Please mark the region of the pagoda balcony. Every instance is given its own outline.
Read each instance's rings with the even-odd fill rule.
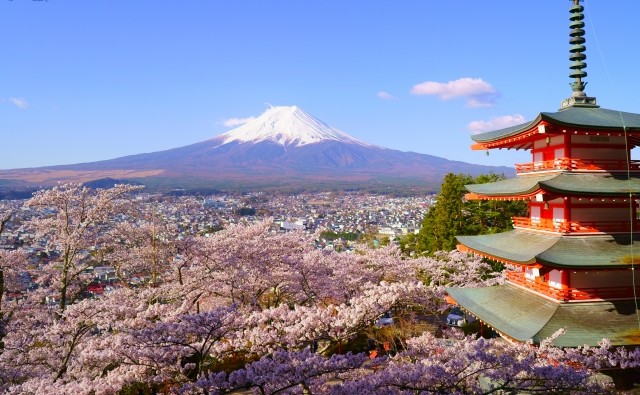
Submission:
[[[520,164],[515,165],[517,174],[522,174],[545,171],[628,171],[640,171],[640,161],[636,160],[632,160],[628,162],[625,160],[585,159],[557,158],[557,159]]]
[[[525,229],[530,229],[556,233],[561,233],[565,234],[570,233],[590,234],[597,233],[628,233],[631,231],[636,232],[640,231],[640,222],[636,221],[632,223],[629,221],[589,221],[575,222],[553,219],[547,219],[541,218],[537,219],[533,219],[529,217],[513,217],[512,220],[514,228]]]
[[[506,271],[506,277],[508,282],[530,290],[538,294],[560,301],[584,301],[603,300],[630,299],[634,299],[634,288],[631,286],[611,287],[578,288],[568,288],[560,289],[552,287],[542,277],[538,277],[534,280],[525,277],[524,272]],[[640,286],[636,288],[636,293],[640,293]]]

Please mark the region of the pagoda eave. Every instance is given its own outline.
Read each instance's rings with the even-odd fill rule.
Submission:
[[[472,193],[468,193],[463,196],[467,200],[481,200],[504,201],[529,201],[539,193],[542,193],[542,191],[535,191],[534,193],[518,195],[498,195],[494,196]]]
[[[546,133],[545,127],[548,124],[544,122],[535,122],[537,123],[530,124],[524,129],[512,134],[494,140],[486,141],[479,141],[472,145],[471,146],[472,150],[504,149],[513,149],[518,150],[523,149],[527,150],[532,148],[534,142],[537,138],[538,135]]]
[[[456,236],[460,245],[459,250],[469,252],[507,264],[526,265],[538,264],[557,269],[579,269],[592,270],[627,269],[640,264],[640,254],[634,251],[640,251],[640,234],[614,234],[571,236],[550,233],[536,232],[519,229],[500,233],[474,236]]]
[[[542,134],[553,135],[571,134],[613,136],[627,136],[630,145],[634,147],[640,145],[640,114],[636,114],[600,108],[588,108],[572,107],[555,113],[547,112],[540,113],[533,121],[503,129],[471,136],[475,143],[471,149],[479,150],[497,148],[512,148],[521,147],[522,142],[531,140]]]
[[[522,342],[530,340],[537,344],[553,335],[559,329],[566,328],[566,333],[553,341],[556,346],[565,347],[597,346],[603,338],[609,338],[613,346],[627,346],[640,344],[640,332],[638,328],[636,316],[638,312],[633,300],[609,302],[558,303],[538,295],[533,294],[512,285],[507,284],[498,286],[477,288],[446,288],[449,297],[464,309],[484,323],[513,339]]]
[[[463,244],[457,244],[456,249],[461,252],[469,253],[504,264],[525,267],[534,267],[538,268],[543,266],[536,263],[535,259],[530,259],[526,261],[517,261],[513,259],[506,259],[502,257],[497,255],[493,255],[479,250],[474,249]]]
[[[567,172],[559,172],[534,175],[520,175],[513,178],[490,183],[465,185],[466,189],[471,193],[470,197],[481,199],[495,199],[515,197],[516,199],[527,196],[531,197],[540,193],[550,193],[558,196],[595,197],[627,197],[640,195],[640,176],[633,174],[629,176],[625,174],[613,175],[609,173],[589,173]]]

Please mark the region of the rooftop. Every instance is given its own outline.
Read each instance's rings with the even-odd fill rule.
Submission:
[[[581,107],[571,107],[557,112],[542,112],[532,121],[502,129],[474,135],[471,138],[478,143],[485,143],[492,142],[524,133],[533,129],[537,129],[538,125],[544,122],[554,125],[562,126],[567,129],[588,129],[640,133],[640,114],[631,113],[601,108]]]
[[[562,172],[564,173],[520,175],[514,178],[499,181],[491,183],[464,185],[471,192],[478,195],[484,195],[489,197],[533,195],[544,191],[563,195],[576,196],[626,196],[630,194],[640,194],[640,176],[636,175],[601,173],[576,173]]]
[[[632,263],[636,264],[640,263],[640,256],[633,251],[640,251],[640,235],[636,235],[632,238],[628,235],[610,235],[564,236],[556,234],[539,233],[517,229],[501,233],[473,236],[457,236],[458,242],[477,253],[494,259],[527,265],[538,263],[558,268],[578,268],[601,269],[624,268],[631,267]]]
[[[557,303],[509,285],[479,288],[446,288],[449,295],[465,309],[485,323],[499,330],[502,334],[519,341],[533,340],[536,344],[549,337],[563,327],[567,333],[557,338],[554,344],[561,347],[577,347],[585,345],[596,346],[604,338],[609,338],[614,346],[640,345],[640,329],[638,329],[637,312],[633,301],[592,302],[582,303]]]

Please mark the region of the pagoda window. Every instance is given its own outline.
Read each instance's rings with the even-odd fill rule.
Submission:
[[[563,147],[559,148],[556,148],[554,151],[554,159],[561,159],[565,157],[565,148]]]
[[[565,289],[569,287],[569,273],[565,270],[560,270],[554,269],[549,272],[549,287],[557,289]]]
[[[543,161],[543,153],[540,151],[533,153],[533,162],[539,162]]]
[[[525,278],[531,280],[535,281],[536,278],[540,276],[539,269],[537,268],[527,268],[525,272]]]
[[[553,207],[552,210],[552,216],[554,227],[555,228],[559,228],[565,221],[565,211],[564,207]]]
[[[539,205],[531,205],[530,208],[531,218],[531,222],[534,224],[538,224],[540,223],[541,213],[541,206]]]
[[[563,285],[566,286],[566,284],[563,284],[562,273],[562,271],[556,270],[554,269],[549,272],[549,282],[548,282],[550,287],[558,289],[562,289]]]

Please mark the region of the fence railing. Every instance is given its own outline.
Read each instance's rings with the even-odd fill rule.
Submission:
[[[559,233],[620,233],[634,231],[640,231],[640,223],[627,221],[592,221],[572,222],[561,220],[540,218],[520,217],[513,217],[512,220],[514,228],[521,228],[541,230]]]
[[[560,170],[569,171],[624,171],[628,170],[635,171],[640,171],[640,161],[636,160],[630,160],[628,164],[626,160],[583,159],[562,158],[514,165],[518,174],[542,171]]]
[[[526,278],[522,272],[516,272],[511,271],[506,273],[506,275],[508,281],[557,300],[568,301],[604,300],[619,299],[630,299],[634,297],[634,288],[631,286],[605,287],[571,288],[560,289],[553,287],[547,282],[542,280],[542,277],[537,277],[537,280]],[[636,287],[636,293],[640,293],[640,287]]]

